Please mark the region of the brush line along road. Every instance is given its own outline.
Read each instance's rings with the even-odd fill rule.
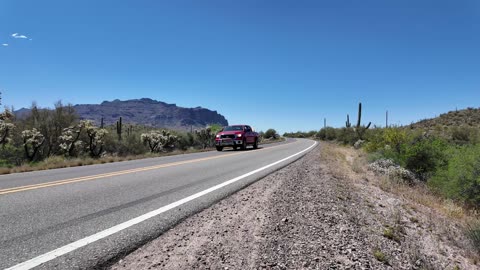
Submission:
[[[105,265],[157,236],[186,217],[299,158],[318,144],[314,141],[302,139],[294,140],[290,139],[286,142],[266,145],[257,150],[238,151],[208,152],[173,156],[97,165],[6,175],[0,176],[0,269],[67,269],[90,268]]]

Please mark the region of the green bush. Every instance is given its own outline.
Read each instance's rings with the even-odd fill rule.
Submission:
[[[275,139],[277,136],[277,131],[274,129],[268,129],[265,133],[264,137],[267,139],[271,138]]]
[[[384,148],[391,148],[393,152],[394,150],[398,155],[402,154],[405,147],[405,143],[408,141],[409,137],[407,133],[404,129],[398,128],[388,128],[384,129],[374,129],[367,133],[367,143],[365,147],[367,152],[373,152],[386,149]]]
[[[479,130],[476,128],[466,127],[462,126],[460,127],[452,127],[452,128],[448,130],[449,136],[450,141],[453,143],[458,145],[475,144],[479,143]]]
[[[325,140],[331,141],[336,139],[336,130],[332,127],[326,127],[325,130]]]
[[[451,147],[447,150],[448,160],[447,165],[439,168],[437,172],[428,182],[430,186],[448,198],[463,202],[468,206],[476,208],[480,207],[480,145],[471,146]]]
[[[315,136],[317,138],[321,140],[326,140],[326,130],[327,129],[323,128],[319,130]]]
[[[337,129],[337,133],[336,134],[337,140],[347,145],[352,145],[354,144],[356,140],[356,136],[354,131],[353,128],[349,128],[343,127],[344,128]]]
[[[5,167],[18,166],[22,164],[24,159],[24,152],[23,148],[19,147],[15,147],[15,146],[11,144],[7,144],[5,145],[0,147],[0,167]]]
[[[336,139],[337,137],[337,135],[335,129],[331,127],[327,127],[319,130],[315,136],[316,137],[321,140],[324,141],[332,141]]]
[[[445,151],[446,147],[445,143],[442,140],[434,138],[424,138],[420,137],[415,139],[415,140],[406,146],[405,153],[404,164],[405,168],[417,174],[421,180],[425,180],[434,173],[436,169],[444,165],[446,161]]]

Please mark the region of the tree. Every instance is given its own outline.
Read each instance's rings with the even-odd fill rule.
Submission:
[[[43,144],[45,141],[45,137],[35,128],[31,129],[33,130],[23,130],[21,136],[22,136],[25,153],[25,155],[30,162],[34,161],[38,153],[40,148]]]
[[[64,129],[74,125],[75,122],[78,118],[72,105],[64,106],[61,101],[55,102],[55,109],[43,109],[38,107],[35,102],[32,103],[30,115],[25,119],[25,129],[37,128],[45,137],[45,142],[43,151],[45,156],[55,155],[62,150],[60,146],[60,137],[63,133]]]
[[[209,126],[211,131],[211,133],[216,134],[221,130],[224,128],[219,124],[213,124]]]
[[[268,138],[276,139],[278,137],[277,132],[275,129],[268,129],[265,133],[265,138],[270,139]]]
[[[163,130],[160,132],[156,131],[152,131],[148,133],[145,133],[141,134],[141,139],[144,144],[148,145],[149,148],[152,153],[157,152],[163,151],[165,149],[174,148],[174,143],[178,140],[177,136],[171,135],[170,132],[166,131],[167,130]]]

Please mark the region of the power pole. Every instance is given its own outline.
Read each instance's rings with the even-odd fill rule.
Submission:
[[[324,118],[324,128],[326,128],[326,118]]]

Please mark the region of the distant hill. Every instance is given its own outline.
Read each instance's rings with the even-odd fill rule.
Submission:
[[[457,110],[442,114],[435,118],[428,119],[422,120],[418,122],[411,125],[411,127],[416,128],[424,128],[426,129],[433,128],[436,126],[459,126],[480,127],[480,108],[466,108],[468,109]]]
[[[74,108],[81,119],[88,120],[93,120],[99,125],[102,117],[104,118],[104,124],[107,125],[115,124],[121,116],[123,123],[137,124],[156,127],[161,127],[180,130],[187,130],[191,128],[200,128],[210,124],[228,125],[228,122],[223,115],[211,110],[200,107],[192,108],[187,108],[179,107],[174,104],[169,104],[147,98],[142,99],[105,101],[100,104],[82,104],[74,105]],[[17,117],[25,117],[31,111],[24,108],[14,112]]]

